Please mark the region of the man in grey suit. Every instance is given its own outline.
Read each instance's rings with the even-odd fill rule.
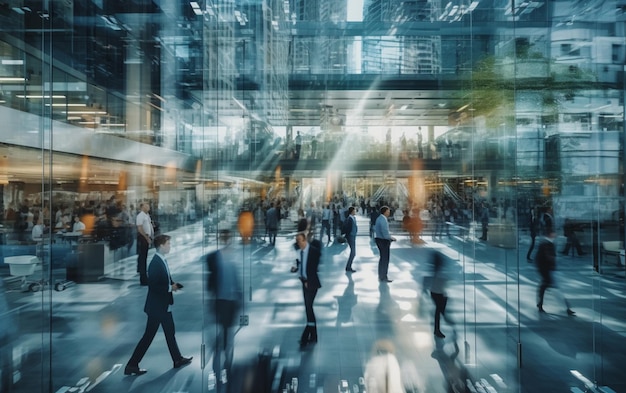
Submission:
[[[154,338],[159,327],[162,326],[170,354],[172,358],[174,368],[179,368],[190,363],[193,357],[182,357],[175,338],[175,327],[170,307],[174,304],[172,292],[182,289],[182,285],[172,280],[165,256],[170,250],[170,235],[159,235],[154,240],[154,244],[157,251],[150,263],[147,271],[148,289],[144,310],[148,317],[145,331],[126,366],[124,371],[124,375],[142,375],[148,371],[140,368],[139,363],[143,358]]]

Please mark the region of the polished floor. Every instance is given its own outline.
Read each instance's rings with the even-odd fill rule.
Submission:
[[[242,313],[249,320],[236,330],[233,367],[226,379],[230,392],[281,392],[297,378],[299,392],[364,392],[361,378],[373,344],[380,339],[390,338],[395,345],[405,387],[408,392],[570,392],[573,387],[586,391],[584,379],[590,380],[587,392],[596,386],[607,386],[616,392],[626,392],[624,369],[626,362],[626,297],[624,272],[613,265],[599,275],[592,270],[590,257],[560,257],[561,289],[570,300],[577,316],[569,317],[552,288],[546,295],[545,314],[539,314],[535,304],[537,277],[535,266],[524,259],[528,241],[520,234],[520,250],[495,247],[455,233],[435,241],[424,235],[425,244],[415,245],[399,232],[392,246],[389,275],[393,282],[380,284],[377,279],[377,249],[365,233],[367,219],[358,216],[361,235],[357,239],[356,273],[346,274],[344,268],[348,253],[347,244],[325,243],[320,274],[322,285],[315,302],[320,342],[301,349],[297,343],[305,322],[301,285],[290,269],[294,257],[292,228],[284,226],[274,248],[261,241],[239,246],[243,262],[240,267],[247,299]],[[144,329],[146,318],[142,310],[147,289],[138,285],[133,256],[120,262],[116,273],[103,281],[73,285],[63,291],[22,292],[11,288],[6,294],[20,333],[13,343],[15,392],[216,392],[211,364],[215,325],[204,300],[203,256],[215,246],[203,238],[200,223],[171,233],[173,248],[168,259],[174,279],[186,287],[175,295],[174,316],[178,342],[183,354],[195,357],[189,366],[174,370],[160,330],[140,366],[149,372],[141,376],[124,376],[123,368]],[[450,283],[447,315],[455,324],[442,321],[443,339],[432,336],[432,302],[424,287],[430,274],[430,255],[434,248],[448,256],[454,275]],[[51,325],[52,333],[40,334],[41,326]],[[42,317],[42,310],[52,308],[52,318]],[[40,377],[52,374],[52,380]]]

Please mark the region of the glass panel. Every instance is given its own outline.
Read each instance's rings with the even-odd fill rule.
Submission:
[[[2,210],[0,240],[0,392],[135,391],[283,391],[299,384],[300,391],[369,391],[377,360],[396,368],[405,391],[520,391],[624,389],[622,363],[624,251],[624,1],[454,1],[337,0],[152,2],[148,1],[9,1],[0,6],[0,204]],[[299,246],[321,249],[318,274],[322,285],[314,297],[307,285],[317,274],[302,268],[317,261],[316,254],[299,254]],[[159,333],[143,358],[145,324],[168,332],[169,345]],[[557,268],[543,277],[540,266],[546,260]],[[170,250],[165,242],[154,248],[158,234],[169,235]],[[388,206],[389,218],[378,221],[382,206]],[[387,273],[384,261],[388,243],[391,257]],[[353,240],[350,231],[352,219],[359,229]],[[155,313],[152,298],[158,293],[160,307]],[[543,258],[554,246],[556,258]],[[303,304],[314,303],[315,317]],[[394,357],[378,356],[394,348]]]

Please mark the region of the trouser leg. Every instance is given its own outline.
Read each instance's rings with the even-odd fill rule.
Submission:
[[[139,363],[143,358],[147,350],[151,344],[155,336],[157,331],[160,324],[159,319],[149,316],[148,317],[145,332],[135,348],[131,357],[128,362],[128,365],[132,367],[137,367]]]
[[[175,327],[171,311],[170,313],[169,311],[164,318],[161,324],[162,324],[168,348],[173,361],[179,360],[182,356],[176,341],[175,336]]]

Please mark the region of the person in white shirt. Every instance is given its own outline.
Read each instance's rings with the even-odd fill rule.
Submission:
[[[78,216],[74,216],[74,222],[72,228],[72,232],[78,232],[82,233],[86,228],[85,224],[84,223],[80,221],[80,217]]]
[[[140,204],[140,211],[136,217],[137,237],[137,270],[140,276],[140,283],[143,287],[148,285],[147,270],[147,261],[148,251],[154,235],[154,231],[151,219],[149,215],[150,207],[148,203],[145,202]]]
[[[379,256],[378,271],[379,281],[384,282],[393,282],[387,276],[390,257],[390,242],[397,240],[392,236],[390,235],[389,226],[387,218],[389,217],[390,211],[388,206],[382,206],[380,210],[380,214],[376,220],[374,227],[374,231],[375,241],[378,248],[380,257]]]
[[[322,240],[324,235],[325,230],[326,231],[328,235],[328,243],[332,242],[331,241],[331,228],[330,224],[332,217],[332,212],[329,204],[326,204],[322,212],[322,223],[320,236],[320,240]]]
[[[32,240],[37,242],[42,241],[42,238],[45,230],[45,226],[43,223],[43,217],[39,216],[37,219],[37,223],[34,226],[31,233],[32,239]]]

